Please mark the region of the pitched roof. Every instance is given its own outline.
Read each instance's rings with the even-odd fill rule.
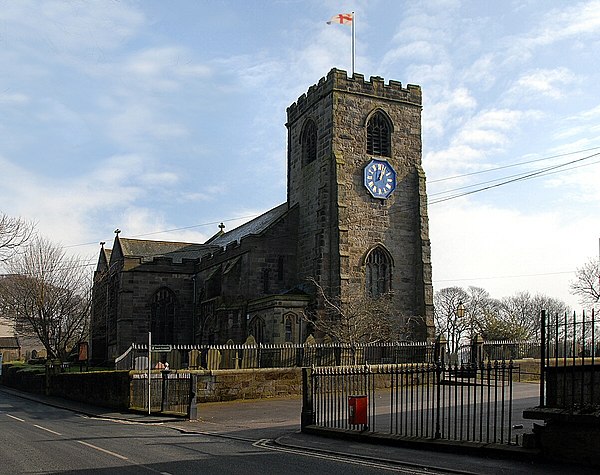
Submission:
[[[144,240],[124,238],[118,238],[124,257],[141,258],[145,261],[150,261],[156,257],[168,257],[173,259],[173,262],[180,262],[184,259],[197,259],[219,248],[213,246],[204,244],[177,242]]]
[[[15,349],[20,348],[20,346],[16,337],[0,337],[0,348],[6,349],[10,349],[15,348]]]
[[[240,242],[241,239],[249,235],[257,235],[262,233],[276,221],[282,217],[288,210],[287,202],[286,202],[268,211],[254,219],[228,232],[214,236],[206,244],[218,245],[224,247],[228,244],[235,241]]]

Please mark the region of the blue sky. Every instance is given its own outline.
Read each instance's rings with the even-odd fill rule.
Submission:
[[[0,210],[35,221],[40,232],[93,263],[101,240],[111,242],[118,227],[123,236],[201,242],[213,234],[222,220],[230,228],[286,200],[286,107],[333,67],[350,70],[350,27],[325,24],[332,15],[356,10],[356,72],[422,86],[423,92],[423,163],[427,176],[435,290],[452,285],[485,287],[496,298],[527,290],[557,297],[577,306],[567,289],[576,267],[598,254],[600,186],[600,136],[600,1],[509,0],[502,2],[443,0],[413,1],[388,0],[338,1],[308,0],[252,1],[0,1]],[[460,197],[454,196],[578,159],[547,174]]]

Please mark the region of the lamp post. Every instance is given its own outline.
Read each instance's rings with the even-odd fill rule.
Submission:
[[[456,309],[457,322],[456,323],[455,328],[459,327],[460,326],[465,314],[465,308],[462,301],[459,301],[458,305]],[[456,341],[455,344],[456,348],[455,351],[458,358],[458,345],[459,341]]]

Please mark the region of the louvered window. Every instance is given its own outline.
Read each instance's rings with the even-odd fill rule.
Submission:
[[[367,125],[367,153],[370,155],[391,157],[391,127],[389,122],[382,112],[376,112],[370,119]]]
[[[305,124],[302,133],[301,140],[303,160],[304,164],[306,164],[316,160],[317,156],[317,129],[315,124],[313,120],[308,120]]]

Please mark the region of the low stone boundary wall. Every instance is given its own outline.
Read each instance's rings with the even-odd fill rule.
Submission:
[[[197,403],[227,401],[242,399],[256,399],[291,396],[300,396],[302,392],[302,368],[284,368],[278,369],[225,370],[196,371],[192,372],[197,377],[196,395]]]
[[[55,396],[87,403],[99,406],[123,410],[128,410],[130,406],[130,378],[129,371],[103,371],[99,372],[77,373],[63,373],[51,375],[48,384],[48,395]]]

